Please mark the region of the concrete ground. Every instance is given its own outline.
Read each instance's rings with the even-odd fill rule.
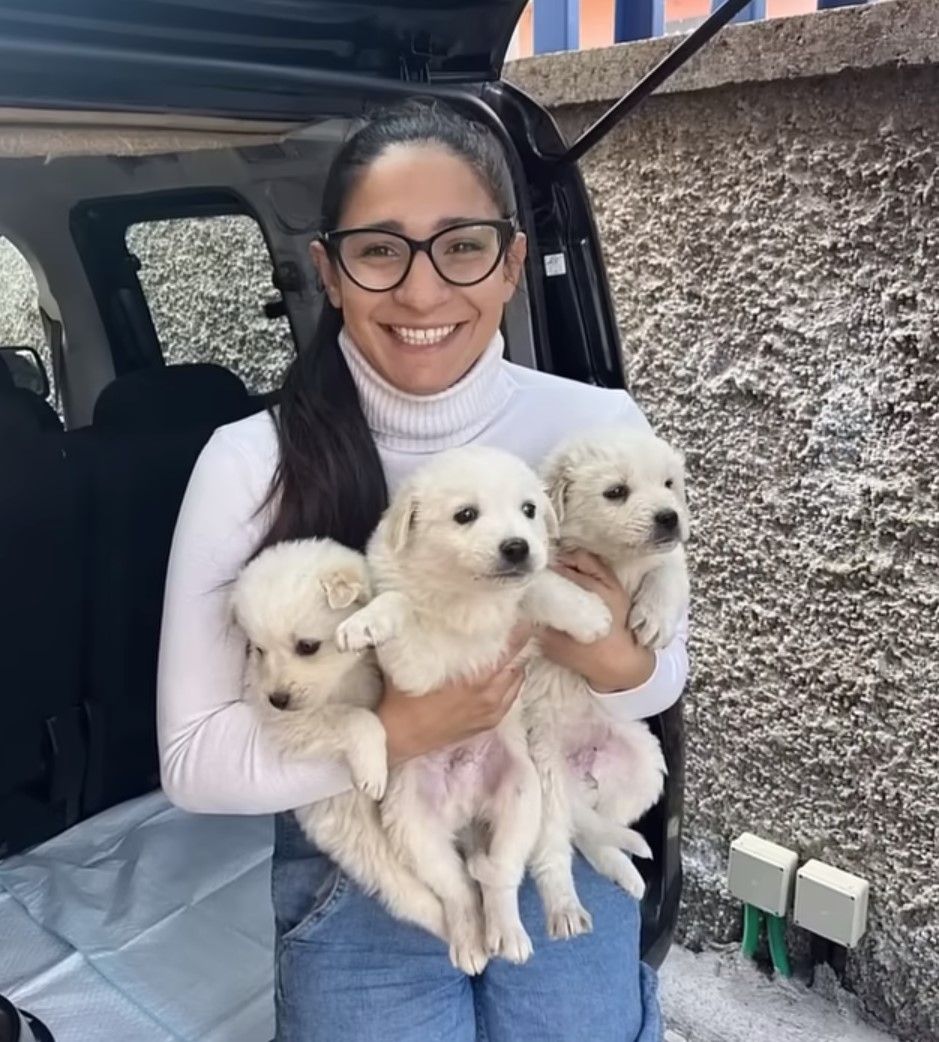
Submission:
[[[662,1002],[668,1025],[664,1042],[897,1042],[894,1038],[863,1023],[849,994],[837,990],[834,1002],[797,981],[770,979],[751,963],[741,958],[736,947],[697,954],[676,946],[671,951],[661,971]]]

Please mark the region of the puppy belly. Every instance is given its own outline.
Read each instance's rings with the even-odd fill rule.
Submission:
[[[418,792],[428,808],[446,818],[457,817],[465,820],[479,812],[499,789],[509,772],[511,765],[509,753],[497,734],[487,733],[465,742],[427,755],[421,761]]]
[[[596,722],[591,726],[568,736],[564,744],[565,758],[573,774],[583,789],[587,791],[596,790],[601,784],[608,783],[628,784],[642,765],[634,743],[617,733],[615,729],[601,722]]]

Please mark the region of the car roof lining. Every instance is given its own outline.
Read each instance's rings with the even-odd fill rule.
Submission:
[[[278,142],[293,134],[330,136],[335,130],[335,121],[322,121],[306,124],[294,122],[234,119],[173,113],[165,114],[9,108],[0,107],[0,158],[56,158],[87,155],[129,156],[223,148]]]

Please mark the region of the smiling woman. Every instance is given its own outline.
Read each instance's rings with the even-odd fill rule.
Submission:
[[[661,1030],[654,972],[640,960],[640,903],[579,860],[574,869],[577,889],[593,916],[593,932],[560,942],[550,937],[533,879],[526,878],[519,892],[519,912],[538,955],[524,968],[507,961],[496,944],[470,977],[450,962],[446,943],[387,914],[302,834],[291,811],[348,790],[349,769],[337,760],[285,760],[268,744],[240,693],[245,659],[244,636],[227,622],[224,584],[262,547],[316,535],[362,550],[388,506],[388,498],[420,465],[457,446],[489,445],[536,465],[563,437],[601,422],[645,429],[647,422],[628,394],[572,381],[506,362],[500,327],[525,263],[526,237],[516,223],[513,186],[505,157],[492,134],[442,105],[414,102],[375,119],[347,140],[332,163],[323,193],[322,222],[311,251],[328,296],[314,338],[290,365],[277,409],[217,430],[196,464],[178,520],[166,586],[159,694],[163,786],[172,799],[193,811],[277,814],[272,894],[277,925],[277,1042],[346,1039],[407,1042],[539,1039],[548,1042],[658,1042]],[[383,726],[389,764],[466,743],[498,725],[513,704],[522,677],[512,654],[476,676],[449,681],[417,698],[404,695],[386,678],[377,714]],[[609,712],[630,720],[658,713],[679,699],[686,676],[685,630],[660,653],[639,646],[624,624],[584,652],[564,633],[551,640],[552,661],[578,671]],[[578,585],[593,585],[616,619],[629,614],[623,589],[599,584],[587,564],[570,571]],[[463,493],[447,507],[456,531],[479,524]],[[527,547],[508,541],[501,549],[514,570]]]

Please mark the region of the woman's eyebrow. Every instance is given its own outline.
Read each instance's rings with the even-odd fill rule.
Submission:
[[[477,215],[473,216],[450,216],[442,217],[434,223],[433,230],[438,231],[453,225],[482,220],[488,220],[488,218],[481,218]],[[378,229],[400,234],[405,234],[404,223],[394,219],[369,222],[366,227]]]

